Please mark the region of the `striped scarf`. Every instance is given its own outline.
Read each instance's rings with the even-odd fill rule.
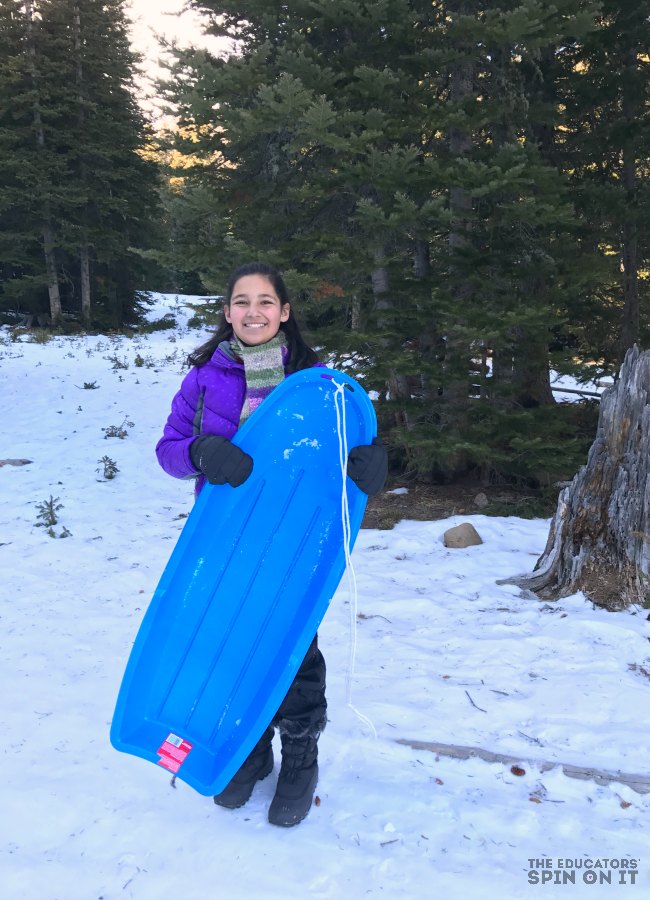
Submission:
[[[285,377],[284,365],[286,357],[286,339],[283,332],[279,331],[277,335],[266,343],[256,346],[245,346],[234,337],[230,341],[231,350],[244,362],[246,385],[246,394],[240,417],[240,425],[247,419],[271,392]]]

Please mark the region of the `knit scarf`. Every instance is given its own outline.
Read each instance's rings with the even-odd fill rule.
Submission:
[[[255,346],[244,345],[234,337],[230,341],[231,350],[243,361],[245,370],[246,394],[240,417],[240,425],[247,419],[271,392],[285,377],[284,365],[286,356],[286,339],[283,332],[279,331],[277,335],[266,343]]]

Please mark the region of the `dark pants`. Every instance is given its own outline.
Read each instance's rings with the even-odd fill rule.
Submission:
[[[325,660],[319,649],[316,635],[310,646],[285,697],[272,721],[272,725],[277,726],[281,735],[285,735],[290,738],[318,737],[325,727],[327,704],[325,696],[326,676]]]

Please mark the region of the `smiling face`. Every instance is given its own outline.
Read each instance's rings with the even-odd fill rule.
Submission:
[[[262,275],[247,275],[238,279],[234,286],[229,304],[224,307],[225,320],[232,325],[235,336],[244,344],[253,346],[265,343],[273,338],[278,333],[281,323],[288,320],[290,313],[290,303],[282,304],[270,280]]]

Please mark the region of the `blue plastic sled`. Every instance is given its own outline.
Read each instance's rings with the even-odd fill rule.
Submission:
[[[111,729],[113,747],[162,766],[205,795],[219,794],[237,771],[280,706],[345,571],[345,549],[341,510],[342,486],[336,404],[344,400],[348,448],[369,443],[376,434],[376,416],[364,389],[348,375],[321,367],[297,372],[283,381],[244,424],[233,440],[254,458],[254,472],[240,488],[206,485],[192,509],[142,622],[124,674]],[[352,544],[358,534],[367,498],[346,476]]]

